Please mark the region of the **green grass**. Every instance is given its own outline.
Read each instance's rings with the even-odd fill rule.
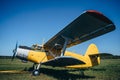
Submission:
[[[22,73],[2,73],[0,72],[0,80],[120,80],[120,59],[103,59],[105,60],[101,60],[101,64],[92,68],[88,69],[84,71],[85,75],[86,76],[82,76],[79,69],[75,70],[77,69],[70,69],[55,67],[46,66],[42,66],[40,70],[41,70],[41,72],[40,76],[32,76],[30,72],[27,71]],[[31,67],[33,63],[29,62],[27,63],[23,63],[17,59],[15,59],[12,63],[10,59],[0,59],[0,71],[2,70],[16,70],[21,71],[26,69],[26,70],[30,68],[28,67]]]

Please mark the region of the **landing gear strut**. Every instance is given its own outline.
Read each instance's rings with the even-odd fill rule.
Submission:
[[[33,64],[33,65],[34,71],[33,69],[32,75],[36,76],[40,75],[40,70],[39,70],[41,66],[41,62],[40,64],[36,65],[38,64]]]

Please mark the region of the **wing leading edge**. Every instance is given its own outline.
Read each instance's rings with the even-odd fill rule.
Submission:
[[[96,37],[104,34],[114,30],[115,28],[115,26],[111,20],[110,20],[102,14],[94,10],[90,10],[86,11],[82,14],[76,19],[68,25],[62,30],[53,37],[47,42],[44,45],[45,49],[48,50],[52,50],[52,53],[56,53],[53,51],[57,50],[59,52],[61,51],[65,42],[65,39],[62,37],[66,37],[70,39],[69,40],[67,44],[67,48],[81,43]]]

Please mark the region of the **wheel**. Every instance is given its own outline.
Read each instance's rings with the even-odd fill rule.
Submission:
[[[32,74],[32,75],[36,76],[40,75],[40,71],[38,70],[34,70]]]

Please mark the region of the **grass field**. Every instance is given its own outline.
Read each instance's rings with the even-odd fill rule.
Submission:
[[[80,70],[70,69],[55,67],[56,68],[46,66],[42,66],[41,68],[41,72],[40,76],[32,76],[30,72],[26,71],[23,70],[28,70],[32,65],[33,64],[29,62],[27,63],[23,63],[17,59],[15,59],[12,63],[10,59],[0,59],[0,76],[0,80],[120,80],[120,59],[107,59],[101,60],[101,64],[98,66],[96,66],[92,68],[88,69],[84,71],[85,75],[86,76],[82,76],[80,73]],[[5,71],[6,70],[17,70],[17,71],[12,73],[13,72],[1,72],[1,71]],[[17,72],[18,70],[20,72]]]

